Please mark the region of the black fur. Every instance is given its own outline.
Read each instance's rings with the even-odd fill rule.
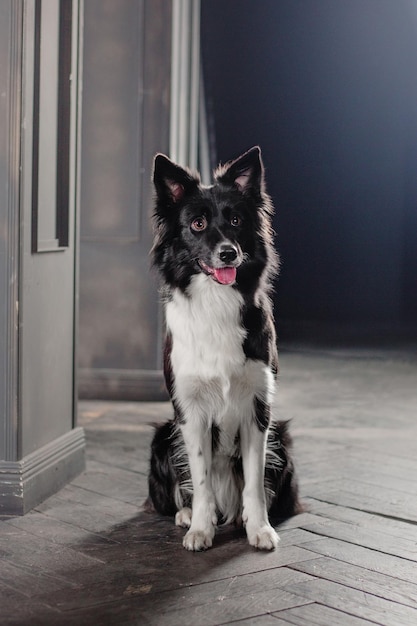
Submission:
[[[269,435],[269,444],[273,446],[282,460],[282,464],[280,468],[272,468],[267,465],[265,472],[265,484],[270,484],[274,492],[274,497],[269,506],[269,514],[270,518],[276,521],[282,521],[303,511],[303,507],[298,498],[298,485],[295,473],[294,464],[291,452],[292,448],[292,440],[288,429],[289,422],[279,421],[271,424]]]
[[[175,466],[173,458],[175,453],[176,438],[180,432],[173,421],[169,421],[157,428],[151,446],[151,456],[149,478],[148,484],[149,488],[149,496],[144,506],[149,510],[155,510],[163,515],[174,516],[178,509],[175,502],[174,495],[174,489],[176,484],[189,477],[189,469],[186,467],[184,472],[179,472]],[[191,498],[189,494],[184,493],[184,506],[191,506]]]

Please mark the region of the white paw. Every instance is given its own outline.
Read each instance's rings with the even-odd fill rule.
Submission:
[[[249,544],[260,550],[272,550],[277,548],[280,539],[278,535],[272,527],[268,524],[261,527],[254,531],[249,532],[247,528]]]
[[[194,551],[200,551],[208,549],[212,546],[212,541],[214,534],[214,529],[209,531],[193,531],[189,530],[186,534],[183,540],[183,545],[187,550]]]
[[[185,507],[176,513],[175,518],[175,523],[177,526],[189,528],[191,524],[192,512],[191,508]]]

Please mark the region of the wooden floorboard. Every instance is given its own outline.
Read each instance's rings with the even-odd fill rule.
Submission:
[[[349,564],[356,565],[372,572],[386,573],[395,578],[406,582],[417,583],[416,566],[415,562],[382,553],[378,551],[349,543],[339,540],[326,537],[319,541],[304,544],[304,549],[328,557],[329,562],[338,561]]]
[[[376,596],[371,592],[355,589],[346,584],[340,584],[332,581],[317,578],[309,581],[297,583],[291,586],[291,592],[324,605],[385,626],[416,626],[416,610],[407,606]]]
[[[369,571],[366,567],[360,567],[341,561],[334,560],[323,557],[315,560],[293,564],[292,568],[298,571],[304,572],[316,577],[331,581],[360,590],[396,603],[403,604],[410,607],[417,608],[417,584],[396,578],[395,569],[392,575]]]
[[[297,626],[321,626],[325,625],[344,626],[370,626],[375,623],[336,609],[317,603],[311,603],[283,611],[278,614],[274,614],[274,617],[279,620],[277,624],[293,624]],[[275,626],[272,622],[271,626]]]
[[[351,523],[356,526],[378,530],[391,535],[415,541],[416,533],[415,524],[395,518],[392,519],[382,515],[370,514],[361,510],[353,509],[340,505],[336,505],[311,499],[306,499],[309,509],[315,513],[308,516],[303,519],[299,516],[292,519],[295,521],[299,519],[302,524],[306,521],[335,520],[339,520],[347,523]],[[397,510],[397,515],[401,515],[401,511]]]
[[[375,530],[371,528],[354,527],[350,524],[343,522],[330,520],[326,523],[321,522],[306,525],[305,530],[315,536],[319,535],[341,540],[351,544],[363,546],[384,554],[393,555],[413,562],[417,562],[417,545],[416,540],[405,539],[400,537],[394,537],[386,533]]]
[[[0,518],[0,626],[111,625],[191,626],[228,624],[266,626],[365,626],[370,624],[412,626],[417,624],[417,356],[416,350],[314,349],[297,346],[282,350],[280,383],[275,410],[281,418],[292,418],[296,462],[306,511],[278,527],[282,542],[273,553],[259,553],[247,545],[244,532],[231,526],[218,529],[212,550],[197,554],[186,552],[181,544],[184,531],[174,526],[173,520],[146,513],[141,506],[147,494],[147,473],[152,424],[171,417],[170,403],[80,402],[80,422],[87,432],[87,471],[24,517]]]

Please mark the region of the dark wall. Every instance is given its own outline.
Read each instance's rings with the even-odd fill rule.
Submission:
[[[277,244],[282,258],[282,269],[277,291],[277,314],[280,321],[361,324],[377,323],[397,328],[417,319],[417,4],[414,0],[265,0],[258,3],[253,0],[203,0],[202,36],[205,74],[219,160],[228,160],[256,143],[261,145],[267,170],[268,188],[276,207]]]

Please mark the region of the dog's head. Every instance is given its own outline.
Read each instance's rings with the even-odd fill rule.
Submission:
[[[199,175],[177,165],[164,155],[158,154],[155,158],[153,179],[156,191],[155,228],[155,241],[152,251],[154,263],[158,268],[167,284],[186,289],[193,275],[202,273],[221,285],[236,285],[241,289],[251,289],[250,284],[259,279],[266,267],[274,265],[275,258],[272,246],[272,234],[270,221],[273,208],[264,188],[264,170],[259,147],[255,147],[238,158],[217,169],[214,175],[214,184],[208,187],[201,184]]]

